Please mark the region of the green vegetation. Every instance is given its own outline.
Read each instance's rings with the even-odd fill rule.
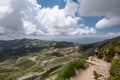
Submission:
[[[65,56],[62,54],[57,52],[54,52],[50,55],[54,56],[59,57]]]
[[[111,62],[113,59],[116,53],[119,51],[120,47],[120,40],[117,40],[117,41],[110,45],[100,49],[98,54],[97,57],[101,59],[102,58],[104,58],[106,61]],[[119,54],[118,53],[118,55],[119,55]]]
[[[55,42],[55,45],[52,47],[57,48],[63,48],[73,46],[73,43],[67,42],[63,42],[65,41],[61,42]]]
[[[106,61],[111,62],[114,57],[116,52],[113,47],[106,47],[108,48],[101,49],[97,55],[97,57],[101,59],[102,58],[104,58]]]
[[[99,74],[95,71],[93,71],[94,77],[95,80],[98,80],[99,76]]]
[[[112,63],[110,71],[110,75],[111,75],[109,79],[110,80],[120,80],[120,56],[119,58],[112,61]]]
[[[82,59],[80,60],[76,60],[71,62],[62,69],[60,73],[59,73],[57,78],[55,79],[58,80],[64,80],[68,79],[73,75],[75,75],[75,70],[80,68],[83,69],[85,68],[86,60],[87,59]]]
[[[115,55],[116,51],[115,52],[114,48],[110,48],[107,50],[110,50],[106,53],[105,54],[105,60],[109,62],[111,62]]]
[[[43,74],[42,77],[43,80],[49,79],[52,76],[56,78],[56,80],[64,80],[68,79],[73,75],[75,74],[76,69],[85,69],[86,65],[86,56],[91,56],[91,53],[93,53],[95,48],[99,47],[98,48],[102,50],[100,50],[98,55],[96,55],[100,58],[104,58],[107,61],[111,62],[112,60],[112,66],[110,70],[110,75],[111,73],[110,80],[118,80],[120,79],[119,75],[120,63],[119,59],[113,60],[114,56],[116,53],[116,52],[120,50],[120,40],[118,37],[117,39],[113,39],[106,41],[100,42],[100,43],[81,45],[83,46],[77,45],[72,44],[74,43],[64,42],[54,42],[44,41],[33,39],[26,39],[16,40],[4,41],[0,41],[0,80],[17,80],[18,78],[25,77],[28,73],[28,76],[30,72],[31,76],[24,79],[28,80],[32,80],[39,77],[39,75]],[[98,78],[98,74],[94,72],[95,77],[96,79]],[[56,67],[60,65],[63,65],[59,67]],[[66,64],[67,62],[67,66]]]
[[[62,66],[63,65],[59,65],[57,66],[56,66],[50,69],[46,72],[43,74],[42,75],[41,80],[45,80],[50,74]]]
[[[31,60],[27,59],[25,59],[20,61],[14,66],[19,67],[23,69],[26,69],[31,67],[36,64],[35,63],[35,62]]]

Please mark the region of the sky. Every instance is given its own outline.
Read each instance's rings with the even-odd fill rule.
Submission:
[[[120,0],[2,0],[0,3],[0,39],[11,39],[22,38],[26,37],[29,38],[36,38],[40,39],[41,38],[51,40],[65,40],[72,39],[70,40],[74,42],[74,40],[79,41],[76,39],[85,38],[98,38],[105,39],[120,36]]]

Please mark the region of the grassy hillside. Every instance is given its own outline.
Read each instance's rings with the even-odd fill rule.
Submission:
[[[118,57],[116,61],[114,58],[114,57],[116,54],[120,49],[120,37],[117,37],[117,38],[106,40],[98,43],[82,45],[77,45],[72,43],[66,42],[55,42],[43,41],[35,39],[24,39],[18,40],[4,41],[0,41],[0,80],[37,80],[39,79],[44,80],[51,79],[55,80],[55,77],[57,80],[64,79],[62,80],[69,79],[70,77],[70,76],[75,74],[75,69],[80,68],[84,68],[85,66],[85,61],[86,57],[83,56],[89,56],[93,55],[94,51],[95,48],[99,48],[99,51],[98,58],[103,58],[107,61],[112,62],[112,66],[110,71],[111,75],[110,80],[117,80],[116,75],[119,79],[119,75],[115,73],[119,68],[119,66],[120,65],[116,65],[119,60],[119,58]],[[119,57],[119,53],[117,56]],[[118,68],[118,69],[116,69],[114,68]],[[69,70],[70,68],[71,72]],[[83,61],[82,59],[83,57]]]
[[[98,47],[99,51],[97,55],[98,58],[103,59],[111,63],[111,67],[109,73],[110,71],[110,78],[107,80],[119,80],[120,78],[120,37],[118,37],[111,39],[107,40],[97,43],[85,45],[84,44],[82,48],[85,52],[90,49],[91,49],[91,52],[89,53],[93,54],[92,50],[93,52],[96,47],[97,49]]]
[[[114,59],[115,56],[119,56],[120,55],[120,38],[119,37],[110,40],[110,42],[107,42],[107,44],[102,47],[99,48],[99,52],[98,55],[97,54],[98,58],[104,58],[107,61],[110,62]],[[109,40],[108,41],[109,41]]]
[[[100,42],[89,44],[81,45],[81,49],[79,49],[85,53],[86,54],[90,53],[89,54],[91,53],[92,55],[94,53],[94,49],[97,48],[100,50],[100,49],[111,48],[109,47],[116,49],[114,50],[118,50],[120,47],[120,36],[118,37],[106,40]]]
[[[111,76],[110,76],[109,80],[119,80],[120,78],[120,57],[119,57],[116,59],[112,60],[112,65],[110,71]]]
[[[51,75],[57,72],[63,68],[66,64],[74,60],[74,59],[78,59],[81,55],[82,57],[82,53],[78,52],[78,47],[72,43],[64,42],[53,42],[37,40],[23,39],[22,40],[18,40],[4,41],[0,41],[0,60],[1,58],[0,67],[0,79],[5,80],[13,80],[20,79],[20,80],[24,79],[28,79],[28,80],[39,77],[40,76],[43,80],[44,78],[45,77]]]

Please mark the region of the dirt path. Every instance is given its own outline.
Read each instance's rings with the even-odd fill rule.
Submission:
[[[106,62],[106,61],[98,59],[95,57],[89,57],[89,59],[87,61],[88,65],[89,65],[87,69],[82,71],[80,70],[79,70],[75,73],[77,74],[70,78],[72,79],[69,80],[95,80],[94,77],[93,72],[96,71],[99,75],[99,80],[107,80],[107,79],[109,76],[109,71],[111,64]]]

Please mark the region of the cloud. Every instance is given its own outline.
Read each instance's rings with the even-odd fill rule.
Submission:
[[[95,29],[93,28],[89,28],[85,26],[82,26],[82,29],[79,25],[78,27],[78,21],[82,20],[80,17],[76,16],[76,14],[78,10],[79,5],[75,2],[71,0],[65,0],[66,4],[64,8],[62,9],[60,9],[58,5],[55,6],[51,8],[47,7],[47,8],[42,7],[40,4],[38,4],[36,0],[2,0],[4,1],[0,2],[0,36],[1,34],[5,36],[5,35],[11,37],[18,37],[28,35],[83,35],[92,34],[96,33]],[[23,4],[20,4],[21,3]]]
[[[75,17],[69,16],[68,15],[65,11],[64,9],[59,9],[59,7],[57,6],[52,7],[54,8],[44,8],[40,10],[36,18],[39,22],[42,28],[43,30],[44,28],[44,32],[48,33],[46,34],[54,35],[58,35],[62,34],[66,35],[68,33],[66,32],[70,30],[69,29],[73,28],[78,25],[77,24],[77,23],[79,19],[79,17]]]
[[[120,7],[119,9],[120,1],[120,0],[79,0],[80,4],[79,14],[83,16],[120,16],[119,12],[120,14]]]
[[[77,36],[75,35],[80,36],[93,35],[97,33],[96,29],[91,27],[91,28],[87,26],[86,26],[83,24],[82,24],[77,27],[79,28],[74,29],[74,30],[69,32],[68,34],[72,36]]]
[[[116,27],[114,26],[120,26],[120,18],[118,17],[114,17],[109,19],[105,18],[102,19],[96,23],[96,28],[100,29],[110,27],[114,27],[112,26]]]
[[[0,27],[0,35],[4,33],[4,28],[2,27]]]
[[[33,35],[31,34],[40,35],[45,35],[45,33],[39,29],[37,29],[37,25],[36,27],[32,22],[27,21],[23,21],[24,25],[24,30],[26,35]]]
[[[72,36],[81,35],[96,34],[96,32],[95,28],[89,28],[89,27],[82,24],[83,23],[79,24],[78,25],[78,21],[82,20],[81,19],[80,17],[76,17],[75,15],[77,11],[78,6],[79,5],[74,2],[70,0],[65,1],[67,2],[67,3],[64,9],[59,9],[59,6],[55,6],[52,8],[42,8],[39,12],[36,18],[39,22],[42,27],[44,27],[41,29],[45,29],[42,31],[46,32],[46,35],[68,35]]]
[[[66,5],[64,10],[67,15],[75,16],[75,14],[78,10],[79,5],[77,3],[72,1],[73,0],[65,0],[66,4]]]
[[[7,7],[3,8],[4,9],[8,8],[9,10],[9,6],[12,10],[10,13],[8,10],[8,12],[4,10],[3,9],[4,13],[0,19],[0,26],[4,28],[4,32],[6,32],[4,34],[10,35],[10,36],[15,34],[18,35],[23,35],[24,33],[24,31],[22,21],[22,16],[20,12],[24,7],[25,5],[26,4],[22,5],[18,4],[23,2],[24,4],[24,1],[20,0],[22,1],[18,0],[20,1],[13,0],[9,1],[11,0],[4,0],[6,1],[3,0],[3,2],[0,2],[1,5],[2,3],[2,5]]]
[[[107,39],[108,38],[112,38],[120,36],[120,33],[119,32],[117,33],[110,32],[106,34],[98,34],[94,35],[94,37],[99,38],[103,38]]]
[[[4,0],[0,2],[0,18],[4,16],[6,14],[11,12],[12,10],[10,0]]]
[[[33,23],[28,21],[24,21],[23,23],[24,23],[25,34],[28,35],[32,34],[36,32],[37,28]]]
[[[24,20],[27,20],[29,16],[30,17],[32,18],[28,20],[30,21],[34,18],[31,17],[35,17],[35,13],[36,13],[39,7],[40,6],[36,4],[38,3],[34,0],[4,0],[0,2],[1,6],[0,4],[0,27],[3,28],[4,28],[4,32],[3,34],[8,36],[10,37],[12,36],[17,37],[25,35],[27,33],[28,35],[28,32],[24,32],[26,31],[26,28],[27,28],[28,31],[28,27],[23,26],[25,25],[22,24],[24,24]],[[28,16],[25,15],[28,14]],[[35,22],[34,19],[33,22]],[[23,4],[20,4],[21,3]],[[30,27],[31,29],[31,26]]]
[[[109,36],[115,37],[120,36],[120,32],[116,33],[115,33],[110,32],[106,35]]]
[[[60,9],[58,5],[56,5],[53,7],[52,8],[48,7],[44,7],[39,4],[38,4],[36,0],[2,0],[0,3],[0,36],[15,37],[27,36],[32,35],[36,35],[41,36],[39,35],[52,36],[53,35],[58,36],[67,36],[91,36],[96,35],[98,34],[96,28],[98,29],[107,28],[111,27],[120,26],[120,7],[119,9],[120,1],[118,0],[78,0],[78,2],[74,2],[73,0],[64,0],[66,4],[64,8],[62,9]],[[97,22],[95,26],[97,28],[86,26],[86,25],[82,23],[82,18],[80,18],[84,16],[88,17],[98,16],[102,16],[103,18]],[[78,14],[79,14],[79,16],[75,16]]]
[[[104,18],[97,22],[96,27],[97,28],[99,29],[104,28],[119,26],[120,26],[120,10],[119,6],[120,4],[120,0],[78,0],[80,4],[79,11],[79,15],[82,16],[91,16],[89,17],[96,16],[100,16],[104,17]]]

